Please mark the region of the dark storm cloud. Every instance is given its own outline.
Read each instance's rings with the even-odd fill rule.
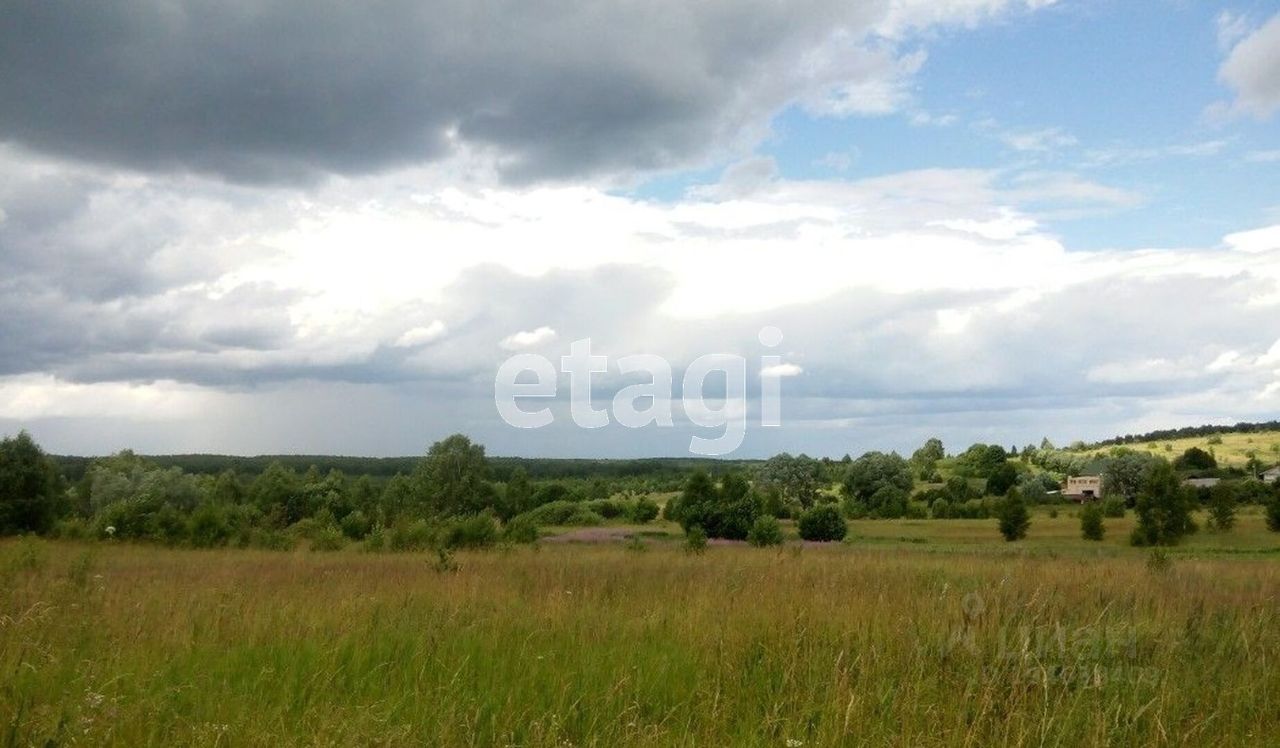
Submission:
[[[325,172],[358,173],[445,156],[459,145],[491,150],[507,175],[522,179],[644,169],[684,163],[740,135],[785,101],[829,85],[879,74],[857,46],[887,4],[808,0],[788,4],[757,0],[634,3],[468,0],[345,2],[329,0],[71,2],[66,0],[18,0],[5,5],[0,34],[0,137],[50,152],[150,169],[197,170],[249,181],[297,180]],[[836,53],[800,66],[803,55],[830,41],[836,30],[849,32]]]

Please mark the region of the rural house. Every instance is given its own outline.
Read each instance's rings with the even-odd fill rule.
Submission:
[[[1097,475],[1081,475],[1067,478],[1063,493],[1066,498],[1081,503],[1101,498],[1102,492],[1101,477]]]

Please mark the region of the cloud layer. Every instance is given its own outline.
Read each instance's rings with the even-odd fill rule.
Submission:
[[[739,151],[757,142],[775,111],[791,101],[834,115],[891,112],[907,98],[906,81],[924,60],[905,40],[912,31],[948,23],[970,24],[1013,7],[1039,7],[1044,0],[969,0],[950,2],[806,0],[791,3],[745,0],[563,3],[491,0],[380,0],[372,4],[306,0],[268,0],[252,3],[139,0],[90,4],[54,0],[13,4],[0,31],[0,137],[50,152],[140,168],[211,173],[241,181],[299,181],[329,173],[360,174],[462,154],[483,154],[498,172],[513,180],[623,175],[696,163],[713,154]]]

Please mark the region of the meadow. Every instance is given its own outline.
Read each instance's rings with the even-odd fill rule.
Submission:
[[[0,543],[0,745],[729,745],[796,746],[855,745],[1274,745],[1280,718],[1280,536],[1265,531],[1259,514],[1243,512],[1233,533],[1200,532],[1162,558],[1124,544],[1129,519],[1108,520],[1108,539],[1099,544],[1079,540],[1077,519],[1038,508],[1028,540],[1004,544],[989,521],[853,521],[848,542],[767,549],[716,545],[699,554],[685,553],[671,528],[659,522],[642,543],[551,544],[459,553],[446,565],[434,554],[233,550],[179,550],[111,542],[83,544],[22,539]]]

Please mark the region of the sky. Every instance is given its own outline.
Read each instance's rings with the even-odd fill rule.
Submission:
[[[1280,4],[1178,0],[834,0],[582,1],[123,0],[115,4],[14,0],[0,25],[0,434],[25,429],[52,452],[412,455],[451,432],[467,433],[498,455],[604,457],[680,456],[721,431],[684,406],[685,376],[705,355],[728,354],[743,362],[744,399],[715,374],[694,388],[746,427],[731,457],[910,450],[935,435],[956,451],[970,444],[1088,440],[1167,427],[1277,418],[1280,413]],[[522,411],[550,408],[551,424],[526,430],[505,423],[494,400],[501,365],[516,355],[543,357],[557,369],[555,398],[520,401]],[[615,396],[645,378],[620,370],[621,357],[660,356],[673,370],[673,385],[647,402],[673,416],[633,429],[617,416]],[[604,361],[587,404],[607,417],[601,429],[577,426],[561,358],[585,338]],[[767,392],[780,392],[780,426],[764,426]]]

